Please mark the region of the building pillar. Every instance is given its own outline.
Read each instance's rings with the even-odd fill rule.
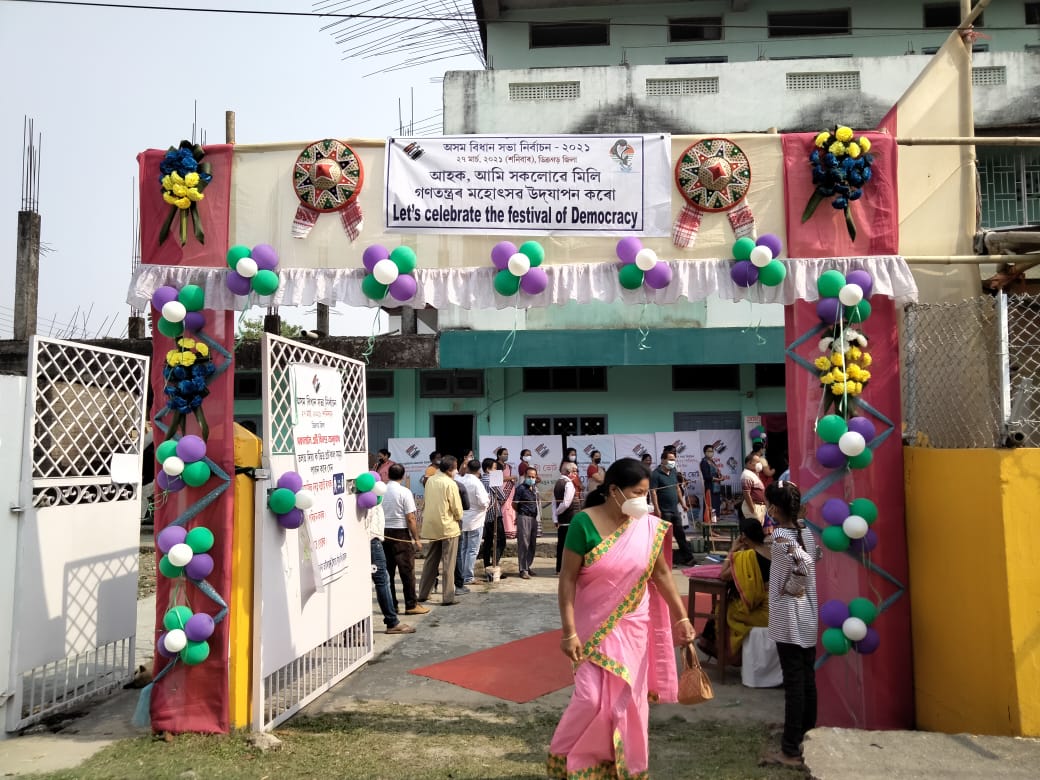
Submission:
[[[13,327],[13,339],[20,341],[26,341],[37,334],[40,242],[41,218],[39,214],[33,211],[19,211],[18,216],[16,258],[15,301],[15,311]]]

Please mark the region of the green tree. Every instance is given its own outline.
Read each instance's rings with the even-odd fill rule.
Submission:
[[[259,340],[264,331],[263,326],[263,317],[245,318],[241,319],[238,326],[237,337],[241,340]],[[280,324],[280,331],[279,335],[286,338],[298,338],[302,332],[302,327],[288,323],[282,320]]]

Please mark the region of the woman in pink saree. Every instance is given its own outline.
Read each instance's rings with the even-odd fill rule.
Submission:
[[[603,485],[587,497],[586,510],[573,517],[566,540],[559,587],[559,603],[563,632],[560,649],[575,663],[574,692],[553,737],[548,762],[548,777],[561,780],[612,778],[648,778],[648,718],[650,701],[677,701],[677,676],[674,645],[692,643],[696,635],[671,575],[671,536],[669,524],[648,513],[649,470],[635,459],[621,459],[608,468]]]
[[[499,469],[503,471],[503,484],[502,491],[505,499],[501,505],[503,526],[507,538],[516,539],[516,517],[515,510],[512,505],[512,494],[515,488],[517,479],[511,466],[508,462],[509,454],[505,447],[500,447],[496,452],[496,458],[499,465]]]

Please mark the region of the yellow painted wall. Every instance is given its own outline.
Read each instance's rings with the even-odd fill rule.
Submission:
[[[1035,514],[1040,492],[1040,450],[948,450],[909,447],[905,450],[908,546],[917,728],[946,732],[1039,736],[1040,730],[1040,573],[1035,566]]]

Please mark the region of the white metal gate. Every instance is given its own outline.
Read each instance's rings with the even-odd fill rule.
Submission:
[[[19,506],[11,508],[18,518],[10,676],[6,718],[6,730],[15,730],[120,686],[133,675],[140,524],[139,491],[149,363],[148,357],[52,339],[32,339],[27,382]],[[119,454],[134,482],[113,483],[113,459]]]
[[[296,469],[293,443],[291,365],[309,365],[333,368],[339,372],[342,384],[343,410],[342,428],[348,481],[368,469],[365,369],[364,363],[266,333],[262,345],[263,367],[263,466],[269,477],[257,481],[257,505],[255,534],[254,601],[253,728],[270,729],[282,722],[372,657],[372,590],[368,535],[356,521],[344,524],[353,559],[344,575],[320,592],[308,592],[301,575],[303,532],[282,530],[266,506],[268,491],[282,473]],[[356,516],[355,495],[346,494],[346,517]]]

